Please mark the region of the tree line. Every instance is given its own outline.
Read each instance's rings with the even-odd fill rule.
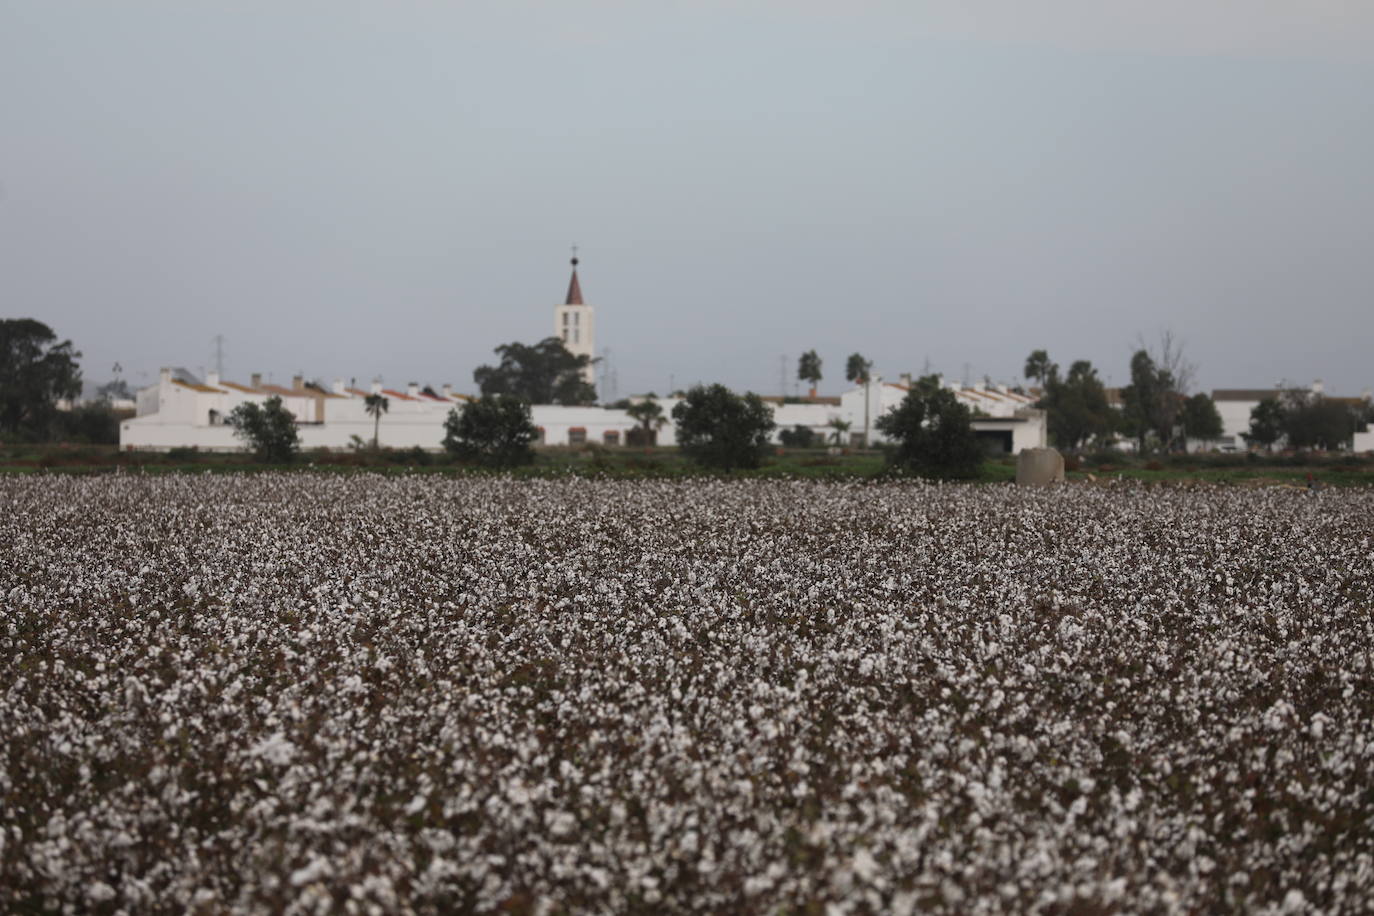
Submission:
[[[1111,403],[1106,387],[1090,360],[1076,360],[1063,372],[1043,348],[1030,352],[1023,375],[1038,385],[1052,443],[1069,451],[1113,442],[1119,435],[1134,439],[1139,452],[1185,450],[1188,440],[1214,440],[1222,434],[1221,416],[1206,393],[1187,394],[1194,371],[1177,339],[1166,333],[1154,352],[1141,345],[1130,358],[1130,383],[1120,390],[1120,410]],[[533,344],[511,343],[496,347],[497,364],[478,366],[473,375],[482,397],[449,414],[442,444],[460,459],[505,467],[532,460],[532,445],[539,433],[528,418],[530,404],[590,405],[596,401],[595,388],[584,379],[593,358],[570,353],[557,336]],[[13,441],[43,441],[58,438],[90,442],[118,442],[118,420],[108,401],[131,395],[122,380],[100,387],[97,404],[59,411],[59,401],[76,399],[82,390],[79,351],[35,319],[0,319],[0,437]],[[874,420],[873,426],[896,442],[892,463],[915,472],[948,476],[964,474],[982,456],[968,423],[973,415],[932,375],[919,380],[900,407]],[[723,469],[757,466],[773,429],[771,415],[756,394],[736,395],[720,384],[692,388],[672,412],[682,452],[702,464]],[[1294,390],[1277,393],[1254,408],[1245,438],[1251,446],[1269,449],[1282,442],[1293,448],[1340,449],[1374,417],[1367,404],[1362,411],[1312,392]],[[288,461],[299,447],[294,420],[276,397],[261,404],[240,404],[227,419],[261,459]],[[626,444],[652,444],[656,431],[670,420],[653,399],[623,404],[637,423]],[[815,387],[823,377],[821,358],[813,348],[800,356],[796,376]],[[845,379],[861,385],[870,379],[872,363],[856,351],[846,360]],[[390,403],[383,395],[368,395],[364,408],[374,422],[373,448],[377,448],[380,422]],[[815,445],[813,430],[798,428],[779,434],[785,446]],[[841,443],[849,423],[832,422],[834,442]]]
[[[1041,394],[1037,405],[1046,411],[1049,436],[1054,445],[1073,452],[1089,446],[1110,446],[1120,435],[1135,441],[1137,452],[1186,451],[1189,440],[1207,442],[1222,437],[1223,421],[1213,400],[1203,392],[1188,394],[1195,368],[1184,356],[1181,343],[1167,332],[1153,352],[1142,345],[1133,353],[1129,365],[1130,383],[1120,390],[1120,409],[1110,403],[1108,392],[1092,363],[1077,359],[1064,374],[1043,348],[1032,351],[1025,362],[1024,376],[1038,385]],[[1309,391],[1289,390],[1264,400],[1252,410],[1249,430],[1241,434],[1248,444],[1269,449],[1281,441],[1296,449],[1338,449],[1348,446],[1354,433],[1374,419],[1367,404],[1362,410]]]
[[[10,442],[70,441],[93,444],[118,443],[120,414],[111,407],[112,400],[131,397],[125,382],[117,380],[98,387],[94,403],[59,409],[61,401],[75,401],[82,393],[82,372],[78,361],[82,355],[69,340],[58,340],[57,334],[46,324],[31,318],[0,319],[0,440]]]

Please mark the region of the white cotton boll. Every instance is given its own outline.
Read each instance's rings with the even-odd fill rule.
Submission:
[[[102,903],[113,899],[118,895],[115,889],[103,881],[95,881],[88,885],[86,889],[86,898],[95,903]]]
[[[253,747],[249,753],[275,765],[282,766],[289,764],[295,756],[296,748],[281,732],[276,732]]]
[[[1307,904],[1305,897],[1300,889],[1294,888],[1288,891],[1284,898],[1282,906],[1282,912],[1286,914],[1299,914],[1306,911]]]
[[[577,818],[571,813],[564,811],[547,811],[545,815],[545,823],[551,835],[557,838],[562,838],[572,835],[576,830],[578,825]]]
[[[405,809],[406,815],[414,815],[424,809],[428,802],[427,796],[421,794],[414,797],[408,804]]]
[[[297,887],[314,883],[329,874],[331,869],[328,860],[322,857],[315,857],[306,865],[292,873],[289,880],[292,886]]]
[[[851,869],[856,877],[865,882],[871,881],[879,870],[879,864],[866,848],[860,848],[853,857],[851,864]]]

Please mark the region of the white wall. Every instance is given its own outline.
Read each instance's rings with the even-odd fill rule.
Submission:
[[[157,403],[157,411],[121,423],[121,445],[127,448],[165,449],[190,445],[206,450],[238,450],[244,446],[228,426],[210,424],[210,410],[225,418],[240,402],[262,403],[273,395],[264,391],[246,392],[222,385],[203,392],[180,384],[165,375],[153,391],[140,392],[140,402]],[[828,438],[833,434],[829,423],[836,418],[850,422],[850,435],[863,432],[865,393],[869,399],[870,444],[884,441],[875,428],[878,417],[900,404],[907,392],[906,387],[876,380],[865,389],[861,385],[842,395],[840,405],[807,403],[770,404],[777,425],[771,438],[778,443],[781,431],[800,425]],[[371,443],[375,421],[366,413],[364,397],[352,394],[322,399],[308,394],[282,396],[284,406],[297,416],[302,448],[347,449],[355,438]],[[424,396],[414,400],[389,397],[390,406],[377,427],[382,447],[441,449],[445,418],[462,399],[433,400]],[[604,444],[607,431],[617,432],[620,445],[638,424],[625,410],[536,404],[532,409],[533,424],[543,429],[545,445],[568,445],[572,429],[584,429],[587,443]],[[1013,432],[1013,451],[1045,444],[1045,421],[1041,411],[1018,409],[1012,400],[999,418],[974,420],[975,428],[1007,429]],[[672,413],[680,398],[660,398],[659,403],[668,422],[658,430],[658,445],[677,445]],[[323,423],[316,423],[317,403],[322,405]]]
[[[1258,405],[1259,400],[1220,400],[1214,402],[1222,421],[1223,430],[1222,435],[1223,441],[1229,438],[1231,447],[1242,450],[1248,447],[1241,434],[1249,432],[1251,411]]]

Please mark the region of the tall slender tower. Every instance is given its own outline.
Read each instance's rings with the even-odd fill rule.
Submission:
[[[561,339],[568,350],[575,355],[584,355],[595,359],[595,317],[593,307],[584,302],[577,271],[579,260],[574,246],[574,254],[571,260],[572,272],[565,303],[555,307],[555,323],[554,334]],[[584,372],[584,379],[591,385],[595,385],[594,367],[589,363]]]

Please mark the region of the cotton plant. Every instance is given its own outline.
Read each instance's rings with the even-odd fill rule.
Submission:
[[[1374,896],[1374,627],[1374,492],[1122,485],[1034,490],[925,484],[467,479],[270,475],[1,478],[0,596],[0,908],[113,912],[787,911],[872,912],[1350,912]]]

